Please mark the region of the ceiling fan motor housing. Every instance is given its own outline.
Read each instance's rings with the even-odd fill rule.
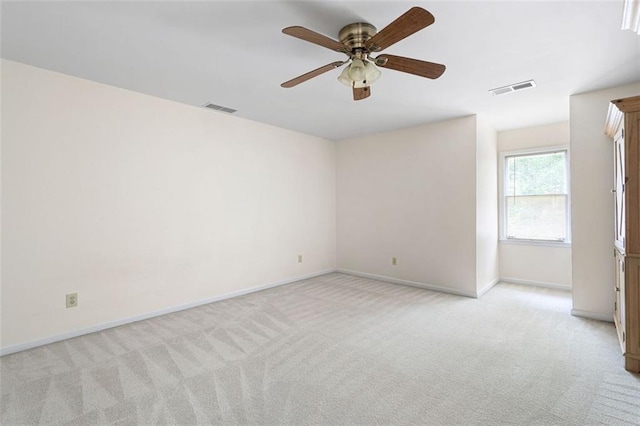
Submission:
[[[361,51],[366,51],[365,43],[377,33],[376,27],[368,23],[352,23],[342,28],[339,33],[339,38],[340,42],[349,47],[352,52],[360,50]]]

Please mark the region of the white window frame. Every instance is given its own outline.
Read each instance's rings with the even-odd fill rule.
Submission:
[[[557,247],[571,247],[571,193],[570,170],[570,154],[569,145],[559,145],[557,146],[551,146],[519,150],[505,151],[500,151],[499,172],[499,208],[500,244],[510,244],[531,245]],[[566,152],[566,173],[567,195],[566,218],[567,233],[565,241],[541,240],[514,238],[507,238],[506,231],[506,202],[505,202],[507,187],[505,176],[507,157],[527,155],[546,154],[562,151]]]

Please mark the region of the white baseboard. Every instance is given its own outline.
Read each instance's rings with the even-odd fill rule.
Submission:
[[[604,314],[576,309],[571,309],[571,315],[585,318],[603,321],[608,322],[613,322],[613,315]]]
[[[482,296],[495,286],[500,280],[501,279],[497,278],[496,279],[487,284],[487,285],[478,291],[476,293],[476,298],[480,298]]]
[[[468,297],[477,298],[478,296],[476,292],[472,292],[433,285],[425,283],[404,280],[391,277],[383,276],[345,269],[337,268],[336,272],[367,278],[383,281],[391,283],[404,285],[446,293]]]
[[[505,277],[500,277],[499,281],[503,282],[517,284],[527,285],[548,288],[563,290],[567,291],[571,291],[572,287],[570,285],[555,283],[537,281],[529,280],[524,280],[515,278]]]
[[[252,293],[307,279],[325,275],[336,271],[335,268],[321,271],[274,282],[228,293],[222,295],[183,304],[118,320],[113,321],[84,328],[57,335],[51,336],[24,343],[0,348],[0,356],[6,355],[76,337],[123,325],[163,315],[180,311],[215,302]]]

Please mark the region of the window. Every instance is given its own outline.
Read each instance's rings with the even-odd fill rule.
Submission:
[[[502,195],[501,200],[502,240],[519,241],[567,243],[570,241],[569,210],[568,148],[560,148],[521,152],[502,153]]]

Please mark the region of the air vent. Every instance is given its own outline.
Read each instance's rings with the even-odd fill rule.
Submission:
[[[203,107],[211,109],[228,113],[235,113],[237,110],[222,106],[211,103],[206,103]]]
[[[534,80],[530,80],[521,82],[489,90],[490,93],[495,96],[522,90],[529,88],[536,87],[536,84]]]

